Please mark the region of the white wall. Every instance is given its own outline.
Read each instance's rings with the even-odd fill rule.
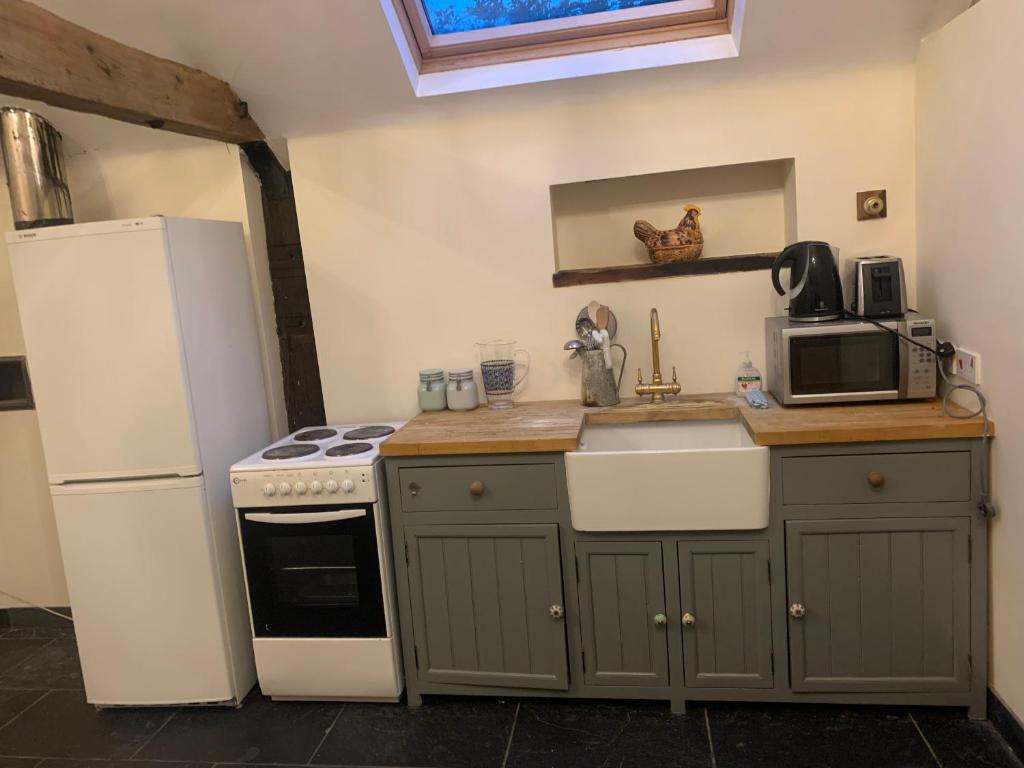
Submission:
[[[258,182],[236,147],[170,134],[34,104],[26,104],[50,119],[63,133],[75,219],[80,222],[158,214],[242,221],[253,271],[253,287],[257,300],[263,340],[265,377],[272,383],[267,402],[278,434],[287,431]],[[0,485],[6,490],[0,508],[0,589],[41,605],[64,605],[68,603],[37,424],[34,411],[0,412]],[[25,354],[4,242],[0,242],[0,356]],[[13,229],[7,188],[0,190],[0,232]],[[0,608],[20,604],[0,594]]]
[[[995,500],[1001,512],[991,525],[992,647],[992,687],[1009,707],[1024,716],[1024,600],[1020,597],[1024,579],[1024,472],[1024,420],[1019,387],[1024,379],[1024,342],[1014,320],[1024,277],[1024,111],[1020,77],[1024,64],[1020,40],[1024,30],[1024,5],[1018,0],[984,0],[925,41],[919,58],[917,77],[917,111],[919,290],[921,306],[941,318],[940,335],[982,353],[982,384],[990,397],[999,435],[993,446]]]
[[[850,255],[889,253],[903,256],[914,275],[913,66],[909,61],[868,69],[772,75],[755,68],[728,80],[699,67],[678,68],[676,78],[609,80],[602,91],[588,85],[567,99],[564,89],[535,90],[531,102],[513,98],[510,108],[488,98],[475,111],[463,103],[448,116],[412,114],[396,124],[290,139],[289,147],[328,418],[335,421],[413,416],[418,368],[473,365],[475,340],[513,337],[534,356],[524,399],[577,398],[579,366],[561,351],[578,310],[593,297],[611,306],[619,318],[620,338],[631,354],[624,392],[630,391],[639,365],[650,372],[648,309],[658,306],[663,328],[662,362],[676,366],[685,392],[727,391],[746,349],[763,370],[763,317],[777,312],[767,271],[574,288],[551,288],[554,260],[549,185],[724,164],[794,157],[798,239],[826,239]],[[885,221],[856,222],[855,192],[887,187],[891,213]]]

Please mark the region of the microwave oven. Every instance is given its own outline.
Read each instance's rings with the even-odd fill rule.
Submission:
[[[780,404],[789,405],[920,399],[935,397],[937,387],[937,372],[934,354],[901,338],[898,334],[912,339],[925,347],[935,349],[935,320],[920,317],[895,319],[875,323],[856,320],[845,320],[812,324],[791,322],[785,317],[766,318],[766,352],[768,364],[768,389]]]

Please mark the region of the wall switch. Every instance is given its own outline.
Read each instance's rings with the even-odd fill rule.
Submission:
[[[951,363],[952,373],[969,382],[976,385],[981,383],[981,366],[980,355],[973,351],[963,347],[957,347],[955,355]]]

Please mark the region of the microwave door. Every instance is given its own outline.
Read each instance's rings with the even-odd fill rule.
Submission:
[[[240,511],[240,524],[254,634],[258,637],[387,637],[374,506],[361,507],[296,507],[278,510],[246,509]]]
[[[905,354],[896,335],[866,324],[853,324],[832,329],[829,333],[821,333],[821,329],[796,329],[789,333],[783,348],[784,364],[789,373],[786,400],[790,403],[884,400],[899,399],[901,371],[905,368],[902,358]]]

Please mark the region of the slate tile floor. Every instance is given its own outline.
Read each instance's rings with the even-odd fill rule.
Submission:
[[[665,703],[644,703],[432,698],[416,712],[401,706],[342,703],[274,703],[254,691],[241,709],[172,708],[97,711],[85,702],[75,643],[69,627],[0,630],[0,768],[242,768],[246,766],[364,766],[416,768],[797,768],[1024,768],[989,724],[967,721],[962,710],[813,706],[715,704],[692,706],[685,717],[671,717]]]

